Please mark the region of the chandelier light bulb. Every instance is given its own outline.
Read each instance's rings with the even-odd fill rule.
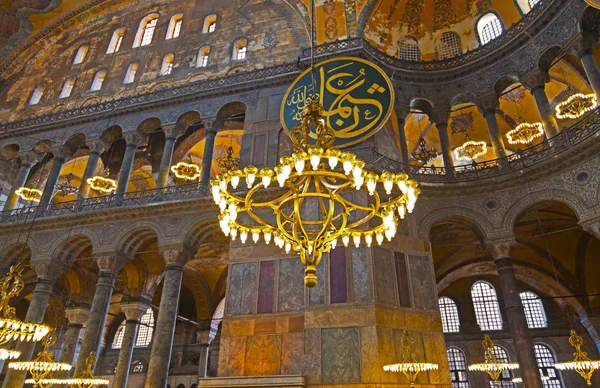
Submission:
[[[214,204],[219,204],[221,198],[219,185],[215,183],[212,184],[211,190],[214,202],[216,203]],[[217,181],[212,181],[215,182]]]
[[[264,238],[265,242],[267,245],[270,244],[272,236],[271,232],[269,231],[265,231],[264,234]]]
[[[262,183],[265,188],[269,188],[267,187],[269,186],[271,181],[271,177],[269,176],[263,176],[262,179]]]
[[[408,188],[407,185],[406,180],[401,179],[401,180],[398,181],[398,187],[403,194],[407,193]]]
[[[241,232],[240,230],[240,241],[244,244],[246,243],[248,235],[248,232],[246,230],[242,230]]]
[[[414,201],[410,201],[407,205],[407,209],[408,213],[412,213],[412,212],[414,209],[415,203]]]
[[[219,204],[219,207],[221,211],[225,210],[228,206],[227,201],[224,197],[221,197]]]
[[[240,176],[237,174],[233,174],[231,178],[231,184],[232,188],[236,189],[238,187],[240,180]]]
[[[350,175],[353,169],[353,161],[351,156],[347,153],[343,153],[342,156],[343,164],[343,168],[346,175]]]
[[[392,174],[388,172],[383,172],[385,173],[382,173],[381,177],[383,180],[383,186],[386,193],[386,194],[390,195],[392,191],[394,182],[393,183],[393,178]]]
[[[274,171],[268,168],[265,168],[260,171],[260,175],[262,176],[262,183],[264,188],[268,188],[274,175]]]
[[[298,158],[295,160],[294,167],[298,174],[302,174],[303,171],[305,167],[305,160],[302,158]]]
[[[285,179],[289,178],[289,177],[291,173],[291,169],[292,159],[289,157],[282,157],[281,160],[281,164],[283,171],[282,170],[284,177],[285,175]]]
[[[237,207],[235,203],[231,202],[228,206],[229,214],[231,221],[236,221],[238,212],[237,211]]]
[[[358,192],[360,190],[364,182],[364,177],[360,175],[358,176],[354,176],[354,180],[355,188]]]
[[[337,243],[337,238],[336,238],[332,240],[331,241],[330,243],[331,249],[336,249]]]
[[[336,156],[330,156],[328,160],[328,163],[330,167],[332,170],[335,169],[339,161],[338,157]]]
[[[247,175],[246,180],[247,185],[248,189],[252,188],[253,185],[255,180],[255,175],[251,173]]]
[[[361,240],[361,238],[360,234],[356,233],[357,234],[353,234],[353,242],[356,248],[359,248]]]
[[[285,253],[288,254],[290,253],[291,249],[291,244],[288,242],[286,242],[285,245]]]
[[[371,233],[369,233],[365,235],[365,242],[367,246],[367,247],[371,247],[373,241],[373,237]]]
[[[232,241],[236,241],[235,240],[237,236],[237,232],[238,232],[237,228],[231,228],[230,233],[230,234]]]
[[[384,237],[382,233],[377,233],[376,236],[376,240],[378,244],[378,245],[382,245],[383,241],[384,241]]]
[[[348,246],[350,239],[350,235],[346,233],[346,234],[343,235],[342,238],[343,245],[346,247]]]
[[[253,230],[252,233],[252,239],[254,243],[257,243],[259,240],[260,236],[260,232],[255,230]]]

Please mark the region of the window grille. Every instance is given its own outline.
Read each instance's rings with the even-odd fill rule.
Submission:
[[[89,46],[86,45],[79,47],[73,61],[73,65],[79,64],[82,63],[85,59],[87,55],[88,51],[88,47]]]
[[[537,295],[531,292],[524,292],[520,294],[527,322],[529,328],[547,328],[547,321],[542,301],[540,299]]]
[[[547,346],[540,344],[536,344],[534,347],[535,354],[537,363],[540,370],[540,376],[548,376],[550,380],[543,380],[543,388],[562,388],[562,384],[559,377],[557,372],[554,366],[555,360],[551,351]]]
[[[106,76],[106,70],[99,70],[95,75],[92,83],[90,89],[90,91],[98,91],[101,89]]]
[[[447,349],[447,354],[448,358],[452,384],[452,388],[471,388],[468,380],[467,364],[464,354],[460,349],[451,347]]]
[[[447,32],[442,35],[437,48],[438,50],[438,58],[441,60],[452,58],[461,55],[462,53],[460,38],[457,33],[451,32]]]
[[[411,37],[407,37],[402,40],[400,47],[400,59],[410,61],[419,61],[421,60],[419,48],[418,43],[416,39]]]
[[[207,29],[209,33],[211,33],[215,31],[216,27],[216,22],[211,22],[210,24],[209,22],[208,28],[209,29]]]
[[[156,27],[158,19],[154,18],[145,22],[141,43],[140,46],[145,46],[151,44],[153,36],[154,31]]]
[[[498,38],[502,33],[502,25],[500,19],[496,15],[492,13],[488,13],[482,17],[478,23],[478,30],[481,42],[485,45],[494,39]]]
[[[244,46],[242,46],[237,49],[236,59],[238,60],[242,60],[246,58],[247,52],[247,48],[244,44]]]
[[[70,96],[73,88],[74,86],[75,80],[71,78],[69,78],[64,82],[63,87],[59,96],[59,99],[64,98],[66,98]]]
[[[490,380],[490,387],[495,388],[501,387],[502,388],[517,388],[512,381],[513,376],[511,370],[504,370],[501,374],[498,380],[498,384],[494,386],[494,382]],[[496,345],[493,349],[493,352],[499,362],[503,362],[507,363],[510,362],[506,351],[501,347]],[[487,350],[486,353],[487,356]]]
[[[210,46],[204,46],[199,49],[198,55],[197,66],[198,67],[207,67],[209,62],[210,52]]]
[[[128,84],[134,82],[138,67],[138,64],[135,62],[129,65],[124,79],[123,84]]]
[[[151,308],[149,308],[140,319],[140,321],[136,343],[136,347],[145,347],[149,346],[152,340],[153,333],[154,327],[154,317],[153,312]]]
[[[112,349],[120,349],[122,345],[124,335],[125,327],[125,321],[123,321],[120,325],[115,335],[112,345]]]
[[[530,8],[532,8],[537,5],[540,1],[541,0],[528,0],[528,1]]]
[[[175,38],[179,37],[181,31],[182,23],[182,19],[178,19],[180,20],[176,21],[173,33],[173,38]]]
[[[122,29],[115,30],[112,37],[108,47],[107,50],[106,54],[109,54],[114,53],[119,51],[124,35],[125,30],[121,28]]]
[[[167,75],[171,74],[173,67],[174,55],[172,54],[167,54],[163,59],[159,75]]]
[[[135,362],[132,369],[132,373],[142,373],[144,370],[144,365],[140,362],[136,363]]]
[[[479,281],[474,284],[471,291],[473,304],[477,322],[482,331],[502,330],[502,319],[496,292],[493,286],[486,282]]]
[[[443,329],[445,333],[455,332],[459,332],[460,323],[459,318],[457,307],[454,301],[447,297],[440,297],[439,300],[439,307],[442,321]]]

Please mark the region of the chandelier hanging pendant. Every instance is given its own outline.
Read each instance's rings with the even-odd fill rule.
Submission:
[[[593,110],[598,106],[598,101],[595,94],[589,94],[578,93],[571,95],[566,101],[559,103],[555,108],[557,119],[576,119],[581,118],[584,114]]]
[[[5,344],[12,340],[29,342],[33,341],[36,342],[42,340],[49,332],[51,328],[43,324],[37,323],[24,322],[16,318],[16,309],[9,305],[10,300],[18,295],[24,289],[24,282],[22,279],[22,268],[14,265],[10,270],[8,275],[0,280],[0,345]],[[7,358],[14,358],[15,353],[8,351]]]
[[[188,155],[187,162],[179,162],[171,167],[171,170],[176,177],[180,179],[183,179],[188,181],[192,181],[197,179],[201,177],[201,168],[192,162],[191,155]]]
[[[21,187],[15,191],[15,194],[21,198],[29,202],[39,202],[41,199],[42,195],[42,191],[37,189],[24,187]]]
[[[582,348],[584,342],[582,337],[578,335],[575,330],[571,330],[571,334],[568,342],[575,348],[574,360],[569,362],[563,362],[555,363],[555,368],[559,370],[574,370],[586,381],[587,385],[592,385],[591,380],[593,374],[595,370],[600,369],[600,361],[593,361],[588,357],[586,352],[582,351],[581,346]]]
[[[386,237],[389,241],[395,236],[399,219],[412,212],[419,193],[417,181],[409,180],[406,174],[393,174],[385,171],[380,176],[364,169],[365,163],[350,152],[343,152],[332,146],[335,139],[335,132],[326,125],[323,108],[316,96],[307,97],[301,121],[290,133],[295,150],[291,156],[281,158],[281,163],[272,170],[268,167],[260,170],[253,166],[222,173],[211,181],[213,200],[221,207],[220,224],[222,231],[234,240],[239,236],[241,242],[246,243],[249,234],[256,244],[262,235],[266,244],[271,242],[288,253],[293,250],[299,254],[301,260],[306,267],[304,283],[308,288],[317,285],[316,267],[325,253],[335,248],[340,240],[346,246],[352,241],[357,248],[363,240],[370,247],[374,240],[380,245]],[[243,178],[249,191],[243,195],[234,192]],[[288,189],[284,192],[266,190],[275,179],[280,187]],[[315,146],[310,145],[311,136],[316,136]],[[379,192],[378,183],[384,187],[385,195]],[[343,168],[337,168],[340,161]]]
[[[219,167],[224,169],[228,171],[231,171],[238,168],[238,167],[240,160],[239,158],[233,157],[233,154],[234,150],[232,146],[227,147],[227,156],[217,159],[217,164]]]
[[[65,182],[61,182],[57,183],[55,187],[57,192],[60,192],[63,196],[76,195],[79,190],[79,187],[73,184],[72,180],[75,176],[71,173],[70,173],[65,176],[66,180]]]
[[[424,165],[428,164],[432,160],[439,156],[439,154],[436,149],[427,146],[427,144],[424,138],[420,138],[418,142],[419,148],[414,151],[411,155],[411,158]]]
[[[56,341],[56,335],[52,332],[45,337],[43,343],[43,350],[39,352],[36,358],[32,361],[12,362],[7,365],[10,369],[29,372],[33,378],[25,382],[34,384],[34,387],[47,388],[53,385],[52,380],[53,373],[57,371],[68,371],[73,367],[67,363],[55,362],[49,348],[53,346]]]
[[[436,370],[439,368],[439,364],[417,362],[416,357],[412,350],[414,343],[413,339],[405,330],[401,341],[404,351],[402,361],[401,363],[386,365],[383,367],[384,371],[400,373],[404,373],[413,388],[415,385],[417,376],[422,372],[425,372],[431,370]]]
[[[510,144],[529,144],[535,139],[543,136],[544,132],[543,124],[540,122],[533,123],[522,123],[512,130],[507,133],[507,137]]]
[[[519,368],[519,363],[510,363],[498,361],[494,351],[495,344],[489,335],[485,334],[482,345],[485,350],[485,362],[483,363],[470,364],[467,369],[470,371],[486,372],[497,386],[498,380],[503,371],[508,370],[514,370]]]
[[[466,141],[459,147],[454,150],[455,157],[459,160],[471,161],[487,153],[487,146],[486,142],[482,141],[472,141],[468,135],[464,136]]]
[[[91,178],[88,178],[87,181],[91,188],[97,191],[107,194],[111,193],[117,189],[117,182],[109,177],[110,174],[108,168],[104,172]]]

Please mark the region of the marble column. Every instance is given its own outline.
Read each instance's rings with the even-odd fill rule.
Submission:
[[[71,156],[72,152],[69,148],[65,146],[61,146],[54,154],[52,166],[48,176],[46,182],[41,199],[39,205],[41,206],[45,206],[49,204],[51,200],[54,193],[55,187],[59,179],[61,170],[66,159]]]
[[[120,269],[127,262],[126,258],[116,255],[106,255],[95,258],[100,269],[94,297],[91,306],[89,317],[84,332],[83,339],[80,350],[80,354],[84,356],[78,358],[73,375],[78,377],[86,368],[86,357],[93,351],[97,356],[102,342],[102,337],[108,313],[110,302],[114,288],[116,277]]]
[[[403,164],[409,164],[410,152],[409,154],[406,136],[406,134],[404,130],[406,121],[406,111],[402,109],[396,109],[398,129],[398,137],[400,145],[400,152],[401,160]]]
[[[57,279],[66,268],[61,264],[51,260],[35,261],[32,260],[31,264],[38,276],[29,306],[25,317],[25,321],[38,323],[43,321],[45,314],[53,288]],[[2,388],[22,388],[28,372],[9,369],[2,384]],[[20,360],[31,360],[36,346],[35,342],[18,342],[16,347],[21,353]]]
[[[525,388],[542,388],[542,382],[535,355],[534,350],[533,342],[530,336],[523,306],[520,297],[511,255],[512,248],[514,245],[514,238],[508,238],[485,242],[486,245],[496,264],[500,280],[500,286],[503,297],[503,302],[513,341],[518,363],[520,364],[519,373],[523,380],[523,384]]]
[[[117,195],[122,195],[126,193],[128,184],[132,170],[136,151],[138,146],[144,144],[144,139],[137,132],[133,132],[122,135],[126,142],[126,149],[123,158],[119,175],[116,192]]]
[[[208,362],[210,341],[209,332],[210,334],[210,329],[197,330],[197,338],[200,345],[200,354],[198,370],[198,378],[204,378],[208,377]]]
[[[212,163],[214,147],[215,138],[219,127],[216,120],[204,120],[204,126],[206,130],[205,144],[204,149],[202,161],[201,182],[207,182],[210,180],[211,176]]]
[[[165,133],[165,142],[162,155],[157,182],[157,188],[162,188],[167,186],[168,179],[171,165],[174,148],[176,140],[180,135],[182,131],[181,132],[180,128],[175,124],[162,125],[163,132]]]
[[[494,95],[490,95],[484,98],[483,98],[476,103],[480,111],[483,115],[486,121],[491,142],[496,158],[503,158],[507,156],[504,142],[499,130],[498,121],[497,122],[496,112],[499,105],[498,98]]]
[[[21,163],[19,170],[16,176],[12,186],[11,191],[8,197],[5,205],[3,210],[10,210],[14,209],[19,197],[15,193],[19,188],[25,186],[30,173],[31,169],[40,159],[40,155],[33,151],[29,151],[18,154],[18,158],[20,159]]]
[[[174,332],[178,311],[178,307],[183,271],[186,262],[193,257],[193,254],[182,248],[163,248],[161,252],[166,262],[166,266],[164,272],[161,297],[156,324],[153,336],[154,340],[152,346],[147,376],[145,384],[145,388],[165,388],[167,383],[168,374],[171,357]]]
[[[524,86],[531,92],[534,98],[543,123],[547,139],[558,135],[559,131],[559,127],[556,119],[554,115],[554,111],[550,105],[548,98],[545,92],[545,84],[549,81],[549,77],[548,73],[541,70],[537,70],[525,76],[521,81]]]
[[[436,125],[438,131],[442,152],[442,156],[447,175],[454,175],[454,162],[448,132],[448,124],[450,112],[450,107],[440,107],[435,109],[434,110],[433,117],[429,117]]]
[[[89,149],[88,159],[80,185],[78,196],[78,198],[87,198],[89,194],[90,188],[89,184],[87,183],[87,179],[92,177],[96,174],[101,155],[108,147],[108,145],[106,141],[102,139],[93,139],[85,142]]]
[[[140,317],[148,310],[149,304],[145,302],[135,302],[133,303],[126,303],[121,305],[121,309],[125,315],[126,319],[125,327],[122,344],[119,354],[115,375],[112,386],[115,388],[122,388],[127,386],[128,379],[130,370],[133,352],[137,338]]]
[[[89,316],[89,308],[75,307],[77,308],[70,308],[66,309],[66,316],[69,322],[66,331],[64,338],[62,351],[60,359],[60,362],[68,363],[72,365],[75,361],[75,355],[81,332]],[[67,371],[64,375],[65,376],[69,375]]]
[[[580,40],[577,48],[576,53],[582,64],[589,82],[594,92],[599,99],[600,97],[600,70],[593,55],[593,49],[598,39],[596,34],[582,31]]]

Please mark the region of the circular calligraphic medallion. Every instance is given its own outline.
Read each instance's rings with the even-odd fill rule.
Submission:
[[[358,143],[375,134],[388,120],[393,108],[394,92],[390,79],[384,71],[374,64],[364,59],[352,57],[339,57],[316,64],[314,70],[309,69],[304,72],[294,81],[285,94],[280,111],[281,120],[283,127],[289,135],[292,128],[299,124],[301,120],[301,113],[305,105],[306,99],[316,93],[325,111],[324,115],[328,125],[335,131],[335,147],[342,148]]]

